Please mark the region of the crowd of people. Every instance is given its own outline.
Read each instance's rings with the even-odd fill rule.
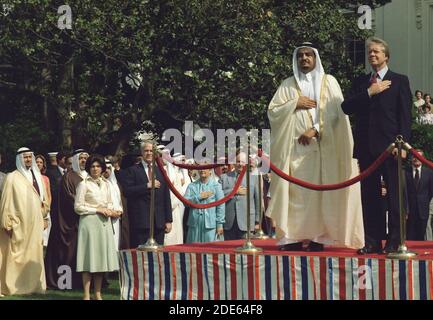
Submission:
[[[165,158],[163,173],[158,166],[153,166],[155,142],[143,141],[140,152],[130,159],[92,154],[80,148],[68,155],[61,152],[49,154],[49,165],[43,155],[36,155],[28,148],[19,148],[16,155],[16,170],[6,175],[0,173],[0,292],[7,295],[43,292],[47,287],[61,289],[83,288],[83,299],[90,300],[90,285],[94,282],[94,299],[101,299],[105,273],[119,270],[117,255],[119,249],[135,248],[147,242],[152,232],[155,241],[161,245],[243,239],[246,234],[263,228],[265,232],[278,238],[279,249],[285,251],[323,251],[326,244],[356,249],[359,255],[398,252],[400,241],[400,220],[397,160],[397,147],[391,150],[391,156],[359,184],[337,190],[318,192],[288,182],[280,176],[267,173],[259,174],[257,157],[249,157],[239,149],[234,163],[211,169],[187,170],[173,164]],[[271,129],[271,162],[284,173],[314,184],[335,184],[350,179],[369,168],[400,134],[410,143],[412,101],[408,77],[390,70],[387,64],[390,58],[389,47],[381,38],[371,38],[367,43],[369,61],[373,71],[354,80],[349,94],[344,98],[337,80],[324,71],[317,48],[311,43],[303,43],[293,51],[293,76],[284,80],[269,103],[268,112]],[[407,204],[408,240],[432,240],[432,224],[433,172],[415,158],[405,173],[406,182],[403,203]],[[417,91],[414,105],[423,119],[430,119],[430,96]],[[232,192],[247,163],[252,167],[250,180],[244,175],[234,197],[223,204],[220,200]],[[171,156],[176,162],[195,163],[179,153]],[[183,202],[170,191],[170,183],[185,197]],[[219,201],[218,205],[197,207],[185,205],[186,201],[203,205]],[[150,219],[152,192],[154,196],[154,220]],[[353,136],[348,115],[353,115],[354,125]],[[161,154],[171,151],[159,145]],[[70,277],[65,277],[64,268],[69,268]],[[250,198],[247,204],[247,179]],[[215,162],[211,158],[200,163]],[[245,215],[250,206],[250,218]]]
[[[133,155],[132,163],[119,157],[109,156],[103,157],[78,148],[69,155],[62,152],[48,153],[49,165],[44,157],[27,148],[19,148],[16,157],[17,170],[2,176],[0,210],[1,224],[0,240],[1,256],[0,283],[1,293],[5,295],[44,292],[47,286],[54,289],[83,289],[83,299],[90,300],[90,284],[94,282],[94,299],[102,299],[101,290],[105,273],[118,271],[117,250],[135,248],[147,242],[150,235],[150,206],[151,178],[154,174],[155,205],[154,238],[158,244],[162,245],[242,239],[248,230],[246,222],[246,179],[245,175],[235,196],[227,202],[214,207],[203,209],[188,208],[170,190],[159,168],[152,169],[153,141],[145,141],[141,147],[141,153]],[[189,202],[201,204],[216,202],[232,191],[239,174],[247,163],[246,154],[238,151],[235,164],[226,164],[215,169],[193,170],[181,169],[164,159],[164,167],[172,184]],[[259,175],[251,174],[251,222],[249,230],[253,232],[258,229],[267,201],[266,197],[271,174]],[[263,224],[267,233],[272,234],[272,224],[265,218]],[[194,163],[175,153],[173,160],[185,163]],[[249,157],[253,171],[258,166],[255,158]],[[64,266],[70,268],[71,279],[65,278]],[[258,179],[263,179],[262,192],[258,189]],[[163,153],[169,151],[158,145],[159,150]],[[261,194],[263,201],[258,201]]]
[[[431,95],[428,93],[423,94],[423,92],[419,90],[415,90],[415,100],[413,104],[415,111],[417,115],[417,119],[418,123],[423,124],[433,125],[433,115],[432,110],[433,106],[431,98]]]

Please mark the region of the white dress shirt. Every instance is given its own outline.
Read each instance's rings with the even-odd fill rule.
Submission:
[[[309,98],[317,102],[317,97],[315,96],[314,83],[311,72],[310,72],[306,74],[302,72],[300,72],[299,77],[299,81],[300,81],[299,85],[302,93]],[[312,108],[307,110],[310,114],[313,120],[313,127],[319,132],[320,127],[319,122],[319,113],[317,112],[317,108]]]

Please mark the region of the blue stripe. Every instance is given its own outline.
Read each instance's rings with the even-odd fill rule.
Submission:
[[[224,276],[224,280],[225,286],[224,284],[225,292],[225,299],[228,300],[228,288],[227,271],[226,260],[226,256],[227,255],[223,254]]]
[[[154,293],[154,275],[155,277],[154,270],[154,260],[152,251],[147,253],[148,257],[149,275],[149,300],[155,300]]]
[[[271,256],[267,255],[265,257],[265,286],[266,300],[272,300],[271,283]]]
[[[163,254],[164,262],[164,266],[165,270],[164,274],[165,278],[165,288],[164,299],[166,300],[170,300],[171,285],[170,280],[171,278],[170,273],[170,269],[169,256],[167,252],[164,252]]]
[[[302,284],[301,282],[302,288],[302,300],[308,300],[309,296],[308,295],[308,274],[307,257],[305,256],[301,256],[301,272]]]
[[[427,284],[426,261],[424,260],[419,260],[419,282],[420,296],[420,300],[427,300],[427,293],[426,282]]]
[[[399,260],[399,280],[400,284],[399,289],[400,299],[398,300],[407,300],[406,291],[407,293],[406,284],[406,261],[402,260]]]
[[[290,300],[290,271],[289,258],[288,256],[284,256],[282,257],[283,261],[283,281],[284,299],[286,300]]]
[[[373,274],[372,261],[372,259],[368,259],[367,261],[369,268],[370,271],[371,269],[371,273],[369,277],[367,277],[367,279],[370,278],[371,284],[372,300],[375,300],[374,291],[375,286]]]
[[[333,300],[333,273],[332,262],[332,258],[327,258],[328,260],[328,266],[329,282],[329,286],[330,290],[329,299],[332,300]]]
[[[204,267],[204,272],[207,285],[208,289],[208,298],[209,300],[211,296],[210,291],[210,287],[208,273],[208,263],[207,259],[208,255],[206,254],[202,254],[202,258]]]
[[[126,271],[128,279],[128,289],[127,300],[131,300],[131,278],[130,273],[128,268],[128,264],[127,255],[125,251],[123,251],[122,254],[123,254],[124,268]]]
[[[179,254],[180,258],[180,267],[181,273],[180,271],[181,281],[181,298],[182,300],[186,300],[187,298],[187,275],[186,268],[185,253],[181,253]]]

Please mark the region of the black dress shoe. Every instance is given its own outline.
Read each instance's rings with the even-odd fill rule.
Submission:
[[[398,250],[399,244],[393,243],[394,242],[389,242],[387,241],[383,250],[383,253],[388,254],[386,253],[390,253],[397,252]]]
[[[358,255],[373,254],[381,253],[382,251],[383,250],[379,247],[366,245],[367,246],[365,246],[357,251],[357,253]]]
[[[312,241],[311,240],[307,248],[306,247],[306,251],[311,252],[320,252],[324,250],[324,246],[323,244]]]
[[[302,242],[298,242],[296,243],[286,244],[282,246],[279,247],[279,250],[282,251],[302,251],[303,249],[303,244]]]

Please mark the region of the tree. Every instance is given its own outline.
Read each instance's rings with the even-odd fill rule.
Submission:
[[[57,24],[63,13],[58,14],[57,10],[61,2],[52,0],[5,1],[13,6],[9,13],[0,17],[0,53],[3,62],[0,66],[0,100],[2,119],[7,115],[8,122],[0,120],[0,127],[7,141],[0,145],[8,154],[25,142],[22,138],[33,132],[32,137],[27,143],[42,151],[82,146],[103,153],[115,153],[126,150],[137,131],[148,129],[160,134],[167,128],[182,128],[184,120],[192,120],[200,126],[211,128],[267,128],[266,107],[279,83],[291,73],[291,53],[298,42],[306,40],[317,42],[327,72],[336,76],[346,90],[353,76],[361,71],[362,67],[353,65],[347,50],[349,39],[365,39],[370,33],[357,27],[358,14],[344,12],[338,9],[357,5],[357,1],[326,0],[301,2],[296,0],[253,0],[237,1],[223,0],[103,1],[75,0],[72,5],[72,29],[58,29]],[[28,113],[41,120],[32,122],[32,128],[21,127],[23,135],[18,139],[14,130],[9,127],[11,121],[21,121],[22,113],[14,110],[21,110],[25,103]],[[372,6],[381,5],[389,1],[362,1]]]

